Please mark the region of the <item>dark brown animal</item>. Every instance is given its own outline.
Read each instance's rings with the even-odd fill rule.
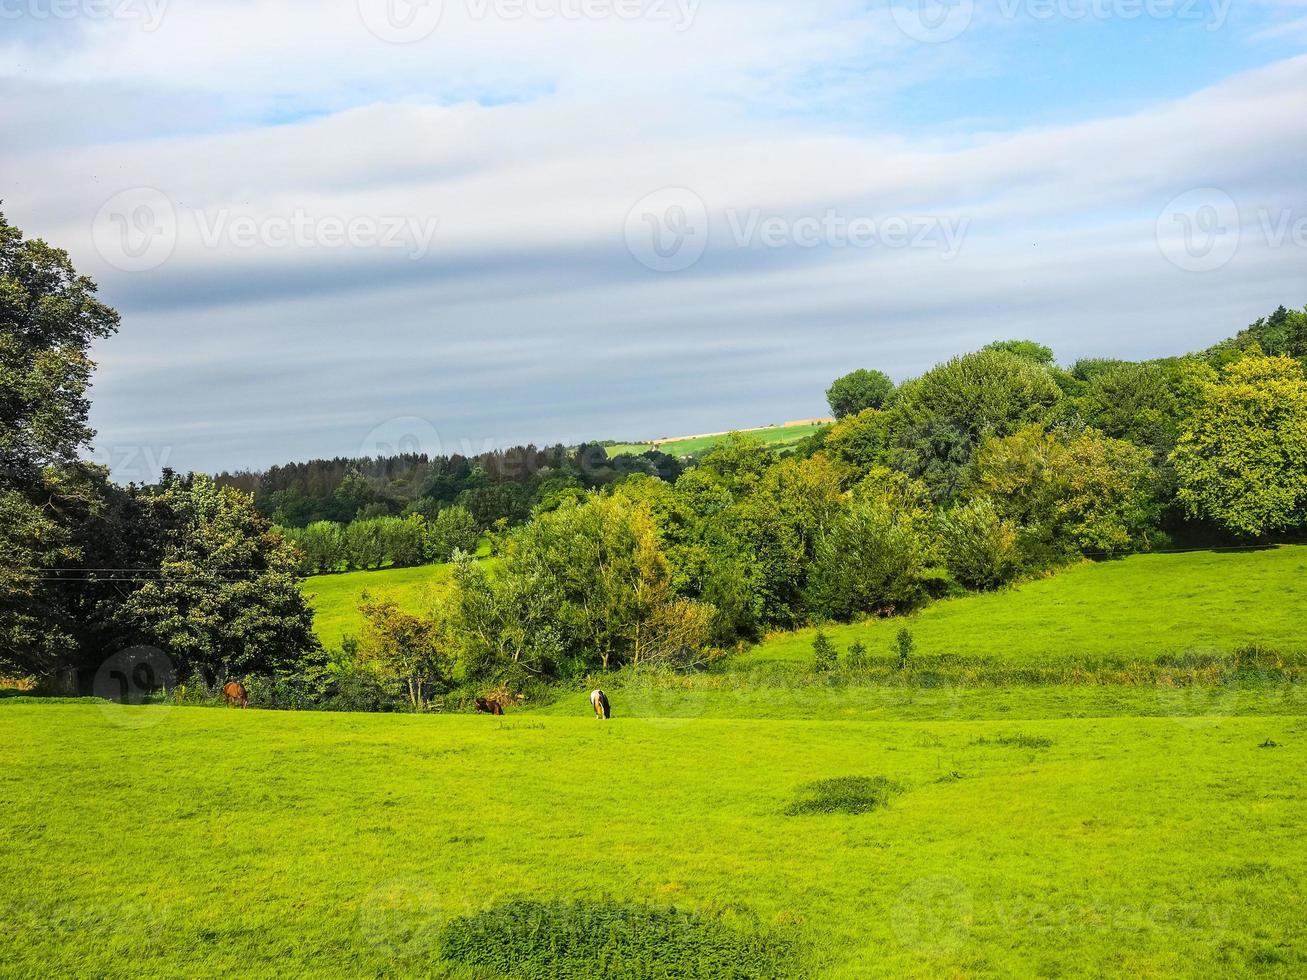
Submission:
[[[487,713],[493,715],[504,715],[503,705],[497,700],[484,697],[478,697],[475,701],[475,706],[478,713]]]
[[[230,681],[223,686],[223,693],[228,706],[237,706],[242,709],[248,708],[248,696],[247,691],[243,684],[237,681]]]

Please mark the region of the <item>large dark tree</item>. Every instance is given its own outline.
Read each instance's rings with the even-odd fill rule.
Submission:
[[[88,278],[77,275],[66,253],[39,240],[28,240],[0,214],[0,668],[41,674],[59,665],[72,643],[72,628],[51,570],[79,560],[75,521],[95,506],[94,475],[77,466],[77,456],[94,435],[87,423],[89,407],[86,392],[94,366],[88,355],[91,343],[116,331],[118,314],[95,298],[96,287]]]

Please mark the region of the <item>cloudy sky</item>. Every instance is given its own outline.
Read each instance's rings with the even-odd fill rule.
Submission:
[[[996,338],[1035,337],[1068,362],[1084,355],[1150,356],[1204,347],[1278,305],[1307,302],[1307,0],[276,0],[0,0],[0,198],[11,222],[66,249],[124,317],[121,334],[100,346],[94,413],[99,455],[124,479],[149,477],[158,465],[213,470],[417,445],[432,452],[596,438],[641,438],[758,425],[823,414],[827,382],[855,366],[880,367],[899,379]]]

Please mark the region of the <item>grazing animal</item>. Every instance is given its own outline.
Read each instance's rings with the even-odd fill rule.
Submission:
[[[478,697],[475,701],[475,707],[477,712],[482,713],[487,713],[493,715],[504,715],[504,710],[503,705],[496,699],[484,697]]]
[[[223,688],[223,692],[228,706],[238,706],[242,709],[248,708],[248,696],[247,691],[243,684],[237,681],[228,681]]]
[[[591,692],[590,699],[591,703],[596,715],[596,719],[607,719],[611,718],[611,709],[609,701],[606,695],[602,690],[597,689]]]

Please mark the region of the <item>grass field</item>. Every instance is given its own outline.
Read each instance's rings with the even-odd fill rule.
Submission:
[[[18,976],[411,975],[457,977],[1297,976],[1307,974],[1307,854],[1301,828],[1307,793],[1307,652],[1300,641],[1305,547],[1239,553],[1148,556],[1076,569],[1008,592],[942,603],[916,617],[917,661],[894,681],[808,673],[810,635],[780,637],[705,674],[608,677],[614,720],[592,720],[584,686],[510,716],[286,713],[0,697],[0,937],[0,974]],[[970,683],[966,659],[1020,667],[1062,657],[1143,663],[1172,651],[1230,651],[1251,642],[1283,650],[1235,669],[1161,663],[1128,683]],[[415,605],[444,572],[432,569],[329,577],[342,623],[357,589],[385,581]],[[831,631],[842,647],[857,634],[886,662],[895,622]]]
[[[337,647],[346,636],[358,636],[361,623],[358,606],[365,595],[377,599],[390,598],[408,612],[418,613],[429,607],[440,588],[451,580],[452,566],[448,564],[354,572],[309,577],[303,582],[302,589],[309,598],[315,617],[315,628],[323,644],[329,648]]]
[[[632,443],[610,446],[608,452],[610,457],[626,453],[639,454],[653,448],[674,456],[687,456],[700,454],[724,439],[725,435],[709,435],[695,438],[679,439],[656,443]],[[751,430],[744,433],[778,450],[795,445],[826,426],[814,425],[774,426]]]
[[[939,602],[910,617],[826,629],[842,654],[853,641],[861,641],[873,655],[889,655],[899,628],[911,628],[919,655],[988,658],[1014,664],[1042,664],[1057,661],[1136,660],[1189,652],[1228,652],[1253,643],[1287,651],[1307,650],[1307,547],[1297,546],[1266,550],[1133,556],[1119,561],[1084,564],[1010,590]],[[812,629],[772,637],[736,660],[741,667],[771,663],[805,665],[812,660]]]
[[[597,976],[595,969],[547,963],[548,947],[561,938],[618,954],[640,948],[641,938],[602,926],[619,909],[677,906],[745,950],[768,949],[779,973],[841,977],[967,975],[1132,976],[1301,975],[1307,964],[1301,811],[1307,792],[1307,722],[1297,717],[1219,718],[1197,726],[1176,718],[815,723],[705,720],[688,725],[626,719],[325,715],[187,708],[0,704],[0,833],[11,845],[0,851],[0,959],[8,975],[501,975],[469,968],[510,948],[546,956],[543,975]],[[515,899],[590,903],[537,916],[528,931],[499,910]],[[809,784],[846,777],[888,780],[887,794],[858,796],[860,783]]]

